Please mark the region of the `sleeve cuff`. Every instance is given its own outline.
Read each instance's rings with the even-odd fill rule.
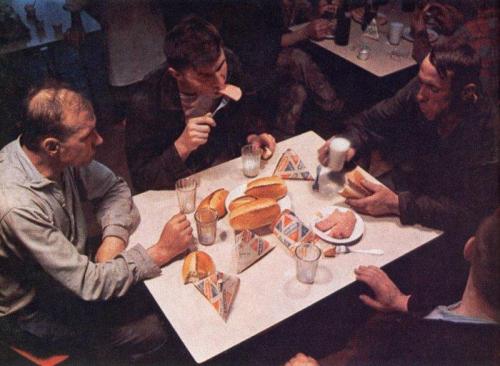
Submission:
[[[145,248],[142,245],[138,244],[132,248],[120,254],[127,260],[125,261],[135,263],[136,267],[137,275],[139,280],[143,280],[159,276],[161,273],[161,268],[157,265],[156,265],[147,252]]]
[[[117,225],[107,225],[103,230],[103,238],[109,236],[114,236],[118,237],[123,240],[127,243],[130,235],[130,232],[125,228],[121,226]]]

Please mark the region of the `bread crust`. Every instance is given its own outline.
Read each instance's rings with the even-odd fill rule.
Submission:
[[[229,219],[229,223],[234,230],[246,230],[244,229],[252,230],[272,224],[277,218],[280,215],[281,211],[279,204],[273,198],[258,198],[258,199],[238,207],[234,210],[230,212]]]
[[[343,188],[339,193],[341,195],[346,198],[350,198],[355,199],[363,198],[369,196],[371,193],[362,185],[361,180],[365,179],[361,172],[355,169],[345,174],[346,182]]]
[[[228,206],[229,211],[233,211],[235,209],[240,206],[256,200],[257,198],[252,196],[246,195],[235,198],[233,201],[230,202],[229,207]]]
[[[230,191],[223,189],[218,189],[210,194],[201,201],[197,209],[198,210],[201,208],[209,208],[213,209],[217,211],[218,219],[220,219],[225,216],[227,212],[226,210],[225,201]]]
[[[244,194],[260,198],[271,198],[275,200],[278,200],[284,197],[287,193],[287,188],[286,184],[284,180],[277,176],[270,176],[256,179],[252,181],[247,184],[247,188]]]

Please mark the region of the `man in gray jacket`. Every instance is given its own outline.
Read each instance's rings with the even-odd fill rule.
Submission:
[[[95,129],[96,120],[90,102],[76,92],[56,83],[32,91],[28,97],[23,133],[0,151],[0,331],[2,338],[21,343],[31,342],[75,349],[109,353],[124,356],[128,359],[139,359],[161,348],[166,342],[167,332],[162,320],[154,311],[138,283],[161,274],[160,267],[185,250],[192,241],[192,228],[184,215],[176,215],[166,224],[157,243],[146,249],[139,244],[126,250],[129,236],[139,223],[139,214],[131,198],[131,193],[126,183],[101,164],[93,160],[96,147],[104,141]],[[92,201],[102,231],[102,241],[97,248],[91,248],[87,240],[87,229],[81,203],[86,200]]]

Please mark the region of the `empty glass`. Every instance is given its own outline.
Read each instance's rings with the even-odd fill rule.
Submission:
[[[185,214],[194,212],[196,201],[196,191],[197,183],[194,178],[190,177],[186,178],[182,178],[176,181],[175,187],[177,195],[179,206],[180,212]]]
[[[321,250],[316,245],[309,243],[303,243],[298,246],[295,251],[296,261],[296,274],[298,281],[303,283],[310,284],[314,283],[315,278],[318,265],[319,259],[321,255]]]

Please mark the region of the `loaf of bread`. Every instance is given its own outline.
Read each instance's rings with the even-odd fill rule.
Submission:
[[[211,208],[217,211],[218,219],[220,219],[225,216],[227,212],[225,205],[225,201],[229,193],[226,189],[218,189],[210,194],[201,201],[197,209],[198,210],[201,208]]]
[[[229,207],[228,206],[229,211],[233,211],[235,209],[240,206],[256,200],[258,198],[251,196],[246,195],[235,198],[233,201],[230,202]]]
[[[229,223],[234,230],[246,230],[244,229],[252,230],[272,224],[280,214],[281,210],[279,204],[273,198],[260,198],[240,206],[230,212],[229,219]]]
[[[271,198],[275,200],[278,200],[284,197],[287,193],[287,188],[286,184],[283,179],[277,176],[271,176],[267,177],[259,178],[249,182],[246,190],[244,194],[259,198]]]
[[[182,268],[182,278],[185,284],[192,282],[196,282],[210,275],[215,273],[215,265],[211,257],[207,253],[200,251],[196,251],[190,253],[185,257]]]

